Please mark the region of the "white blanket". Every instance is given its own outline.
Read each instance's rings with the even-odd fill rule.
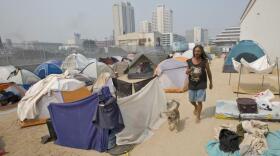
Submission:
[[[124,130],[117,134],[117,145],[132,144],[139,144],[141,143],[153,135],[152,129],[157,129],[166,119],[161,118],[161,113],[166,111],[167,107],[167,101],[164,92],[160,86],[157,78],[155,78],[139,91],[132,95],[127,97],[121,98],[118,101],[119,106],[122,113],[123,118],[125,126]]]
[[[20,101],[18,104],[18,108],[17,112],[18,114],[18,118],[22,121],[26,119],[34,119],[39,116],[40,112],[37,106],[37,105],[39,101],[43,96],[51,93],[51,91],[72,91],[80,88],[86,85],[82,82],[74,79],[67,79],[68,76],[67,73],[64,74],[59,74],[61,75],[54,74],[50,75],[46,78],[40,81],[35,84],[27,91],[25,95]]]

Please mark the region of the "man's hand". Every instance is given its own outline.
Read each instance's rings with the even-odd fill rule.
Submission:
[[[214,88],[213,87],[212,81],[209,85],[210,90]]]

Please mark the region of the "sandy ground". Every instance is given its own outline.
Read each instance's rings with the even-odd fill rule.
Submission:
[[[225,123],[237,124],[238,120],[226,120],[216,119],[213,117],[215,110],[215,101],[219,99],[230,99],[234,100],[237,96],[232,91],[232,86],[228,85],[229,75],[221,73],[222,69],[223,61],[222,59],[215,59],[211,64],[211,68],[213,73],[214,89],[207,91],[207,101],[203,106],[202,121],[198,125],[195,121],[195,118],[192,114],[193,109],[192,105],[187,102],[187,93],[179,94],[167,94],[168,99],[175,99],[181,102],[180,108],[181,120],[180,131],[177,133],[169,131],[167,123],[163,124],[159,130],[156,130],[154,136],[145,142],[135,147],[135,148],[130,154],[130,156],[190,156],[202,156],[206,155],[205,146],[209,139],[213,139],[214,133],[214,128]],[[85,156],[94,156],[109,155],[105,153],[101,153],[91,150],[82,150],[64,147],[50,143],[43,145],[40,142],[40,137],[48,133],[46,125],[44,125],[20,129],[17,123],[17,119],[16,112],[12,110],[6,113],[0,112],[0,148],[4,147],[9,154],[7,155],[30,156],[36,155],[71,156],[78,156],[76,155]],[[258,86],[261,81],[262,76],[258,75],[249,75],[242,78],[242,82],[248,82],[257,84]],[[280,123],[274,122],[269,122],[270,131],[280,129]],[[238,75],[233,73],[231,83],[233,85],[237,85]],[[240,95],[249,97],[251,95]]]

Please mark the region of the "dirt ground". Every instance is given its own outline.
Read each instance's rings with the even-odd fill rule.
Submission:
[[[214,128],[225,123],[237,124],[238,120],[223,120],[214,118],[215,106],[215,102],[220,99],[235,100],[237,95],[232,92],[232,87],[237,84],[238,74],[232,74],[231,81],[231,85],[229,85],[229,74],[223,74],[222,71],[223,59],[216,59],[211,62],[211,67],[213,75],[214,90],[207,90],[207,101],[203,105],[202,121],[199,123],[195,123],[195,118],[192,113],[193,109],[192,105],[188,101],[187,93],[177,94],[167,94],[168,99],[177,99],[181,104],[179,109],[181,114],[181,120],[180,131],[177,133],[169,131],[167,123],[163,124],[150,139],[134,148],[128,155],[133,156],[202,156],[206,155],[205,146],[208,141],[214,137]],[[15,109],[8,111],[0,111],[0,148],[4,147],[7,152],[10,152],[6,155],[25,156],[42,156],[46,155],[59,156],[96,156],[109,155],[105,153],[101,153],[91,150],[82,150],[64,147],[49,143],[44,145],[40,143],[40,137],[48,133],[46,125],[31,127],[22,129],[18,126],[16,110]],[[261,75],[247,75],[241,78],[243,83],[249,82],[258,85],[260,84],[262,77]],[[280,129],[280,122],[268,122],[271,131]],[[270,81],[276,79],[273,75]],[[241,96],[249,97],[252,95],[242,95]]]

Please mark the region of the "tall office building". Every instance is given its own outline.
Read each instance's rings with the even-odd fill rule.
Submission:
[[[195,27],[191,30],[187,30],[186,33],[186,39],[187,43],[203,44],[208,44],[208,30],[200,27]]]
[[[156,9],[153,11],[152,20],[152,27],[153,31],[156,31],[162,33],[172,33],[173,31],[173,11],[169,9],[166,8],[165,5],[158,5]]]
[[[130,2],[122,2],[118,4],[114,4],[112,9],[113,13],[114,32],[115,39],[116,41],[117,36],[125,34],[132,32],[135,32],[135,26],[134,9]]]
[[[152,31],[152,23],[146,20],[142,21],[140,23],[140,32],[149,33],[153,32]]]

